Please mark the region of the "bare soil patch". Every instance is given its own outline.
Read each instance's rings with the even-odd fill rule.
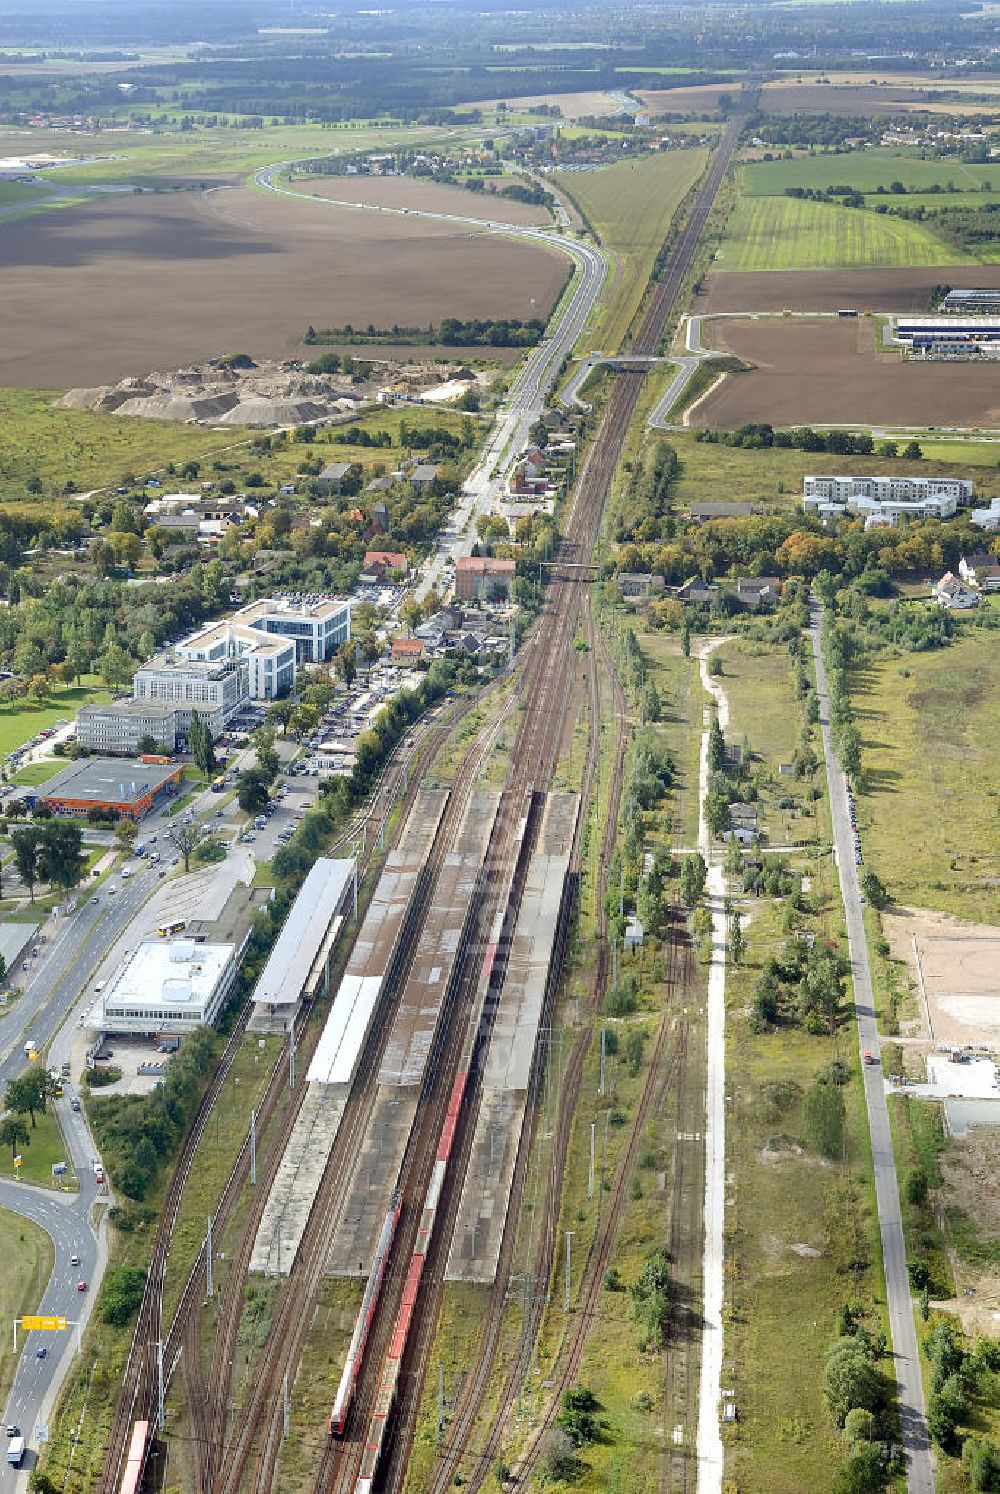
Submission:
[[[637,95],[652,115],[675,114],[695,114],[710,113],[716,110],[721,96],[726,95],[733,97],[739,93],[739,84],[729,84],[699,85],[675,88],[635,91]]]
[[[884,269],[716,272],[709,275],[693,305],[696,312],[736,311],[759,312],[790,310],[799,311],[834,311],[843,308],[889,312],[925,311],[933,288],[941,283],[957,287],[1000,287],[1000,265]]]
[[[892,113],[909,104],[920,105],[925,97],[920,90],[896,85],[876,86],[845,86],[787,82],[765,83],[762,93],[762,105],[769,113],[824,112],[855,115]]]
[[[898,913],[883,913],[883,927],[894,957],[907,962],[913,981],[920,987],[915,941],[936,1044],[985,1046],[1000,1051],[1000,927],[963,921],[952,916],[923,909],[907,909]]]
[[[243,349],[260,357],[304,356],[300,338],[308,325],[425,325],[445,317],[528,317],[547,314],[565,281],[568,262],[555,251],[441,222],[322,206],[240,187],[172,197],[121,197],[0,226],[0,269],[5,295],[5,335],[0,344],[0,385],[44,388],[103,384],[156,367],[173,367]]]
[[[540,106],[558,105],[564,118],[570,119],[586,116],[608,116],[620,113],[620,102],[603,90],[583,90],[575,92],[532,95],[513,98],[500,96],[496,99],[485,101],[477,100],[468,106],[485,111],[495,109],[498,103],[503,102],[514,112],[529,111]]]
[[[897,354],[875,351],[876,323],[871,321],[767,320],[724,319],[706,324],[702,343],[756,366],[751,372],[729,375],[697,408],[697,424],[731,429],[748,422],[767,421],[776,426],[819,424],[961,427],[1000,425],[1000,382],[989,364],[902,363]]]
[[[550,216],[543,207],[506,198],[487,190],[479,194],[448,184],[405,177],[334,177],[297,177],[295,183],[296,189],[320,197],[371,205],[457,215],[514,224],[520,226],[539,226],[550,222]]]

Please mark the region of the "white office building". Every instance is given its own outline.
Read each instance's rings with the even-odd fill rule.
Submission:
[[[320,662],[330,659],[339,647],[351,638],[350,603],[329,598],[306,601],[286,597],[253,601],[233,615],[232,622],[270,635],[292,640],[295,644],[297,664]]]
[[[178,732],[185,735],[189,729],[192,713],[196,711],[216,737],[223,732],[229,720],[238,712],[249,696],[248,669],[243,659],[230,657],[215,659],[191,657],[178,648],[155,656],[135,673],[133,684],[133,698],[139,704],[151,703],[174,706],[178,714]]]
[[[233,987],[237,972],[237,947],[229,943],[202,943],[183,938],[171,940],[159,939],[141,942],[116,972],[95,1009],[91,1025],[105,1033],[132,1034],[155,1037],[162,1034],[184,1034],[201,1025],[211,1025],[217,1020]]]
[[[230,619],[208,626],[184,640],[177,646],[177,652],[188,659],[209,661],[238,660],[246,672],[248,694],[251,699],[273,700],[287,693],[293,685],[296,671],[296,646],[292,640],[268,636],[247,625]]]

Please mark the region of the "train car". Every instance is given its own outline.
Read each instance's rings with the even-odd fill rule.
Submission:
[[[140,1486],[144,1469],[149,1440],[150,1426],[148,1421],[137,1421],[134,1425],[119,1494],[136,1494]]]
[[[442,1129],[436,1154],[436,1160],[445,1162],[449,1159],[466,1086],[467,1076],[464,1071],[457,1074],[455,1078],[444,1123]]]
[[[397,1189],[390,1202],[379,1238],[372,1266],[367,1281],[337,1394],[330,1417],[329,1428],[331,1435],[339,1436],[343,1435],[372,1320],[379,1298],[393,1240],[401,1211],[401,1198]]]

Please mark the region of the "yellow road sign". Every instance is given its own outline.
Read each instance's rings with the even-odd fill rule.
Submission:
[[[47,1316],[25,1316],[21,1318],[23,1331],[60,1331],[67,1329],[67,1319],[63,1317]]]

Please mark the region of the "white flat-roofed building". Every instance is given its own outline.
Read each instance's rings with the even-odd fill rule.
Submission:
[[[229,943],[201,943],[190,939],[142,941],[115,974],[98,1003],[91,1025],[107,1033],[147,1035],[188,1033],[200,1025],[212,1025],[219,1016],[234,985],[237,972],[236,946]]]
[[[240,609],[232,618],[233,623],[252,628],[260,632],[292,640],[295,644],[297,664],[320,662],[330,659],[339,647],[350,639],[350,602],[324,598],[313,601],[301,601],[287,597],[257,600]]]
[[[181,642],[176,648],[185,658],[214,661],[230,659],[239,661],[247,670],[247,685],[250,698],[272,700],[286,693],[294,683],[296,668],[296,650],[294,641],[261,633],[254,628],[229,619],[209,625]]]
[[[255,1011],[251,1022],[255,1030],[287,1031],[293,1021],[302,998],[325,986],[329,972],[329,958],[348,909],[353,907],[356,890],[356,862],[352,859],[319,858],[309,872],[292,906],[259,979],[254,994]]]
[[[187,655],[179,648],[155,656],[135,673],[133,684],[133,696],[136,702],[174,706],[178,711],[177,731],[187,734],[192,714],[195,710],[216,737],[223,732],[228,722],[248,700],[248,669],[244,660],[229,657],[216,659]]]
[[[177,707],[137,701],[133,698],[101,704],[89,704],[81,707],[77,717],[77,737],[80,745],[100,754],[135,754],[146,739],[153,740],[154,750],[172,753],[176,750],[178,735]]]
[[[972,480],[959,478],[893,475],[852,476],[845,475],[804,476],[803,483],[803,507],[808,512],[817,510],[827,502],[849,507],[851,500],[864,499],[875,500],[881,503],[918,503],[933,499],[953,499],[956,506],[972,502],[973,486]]]

